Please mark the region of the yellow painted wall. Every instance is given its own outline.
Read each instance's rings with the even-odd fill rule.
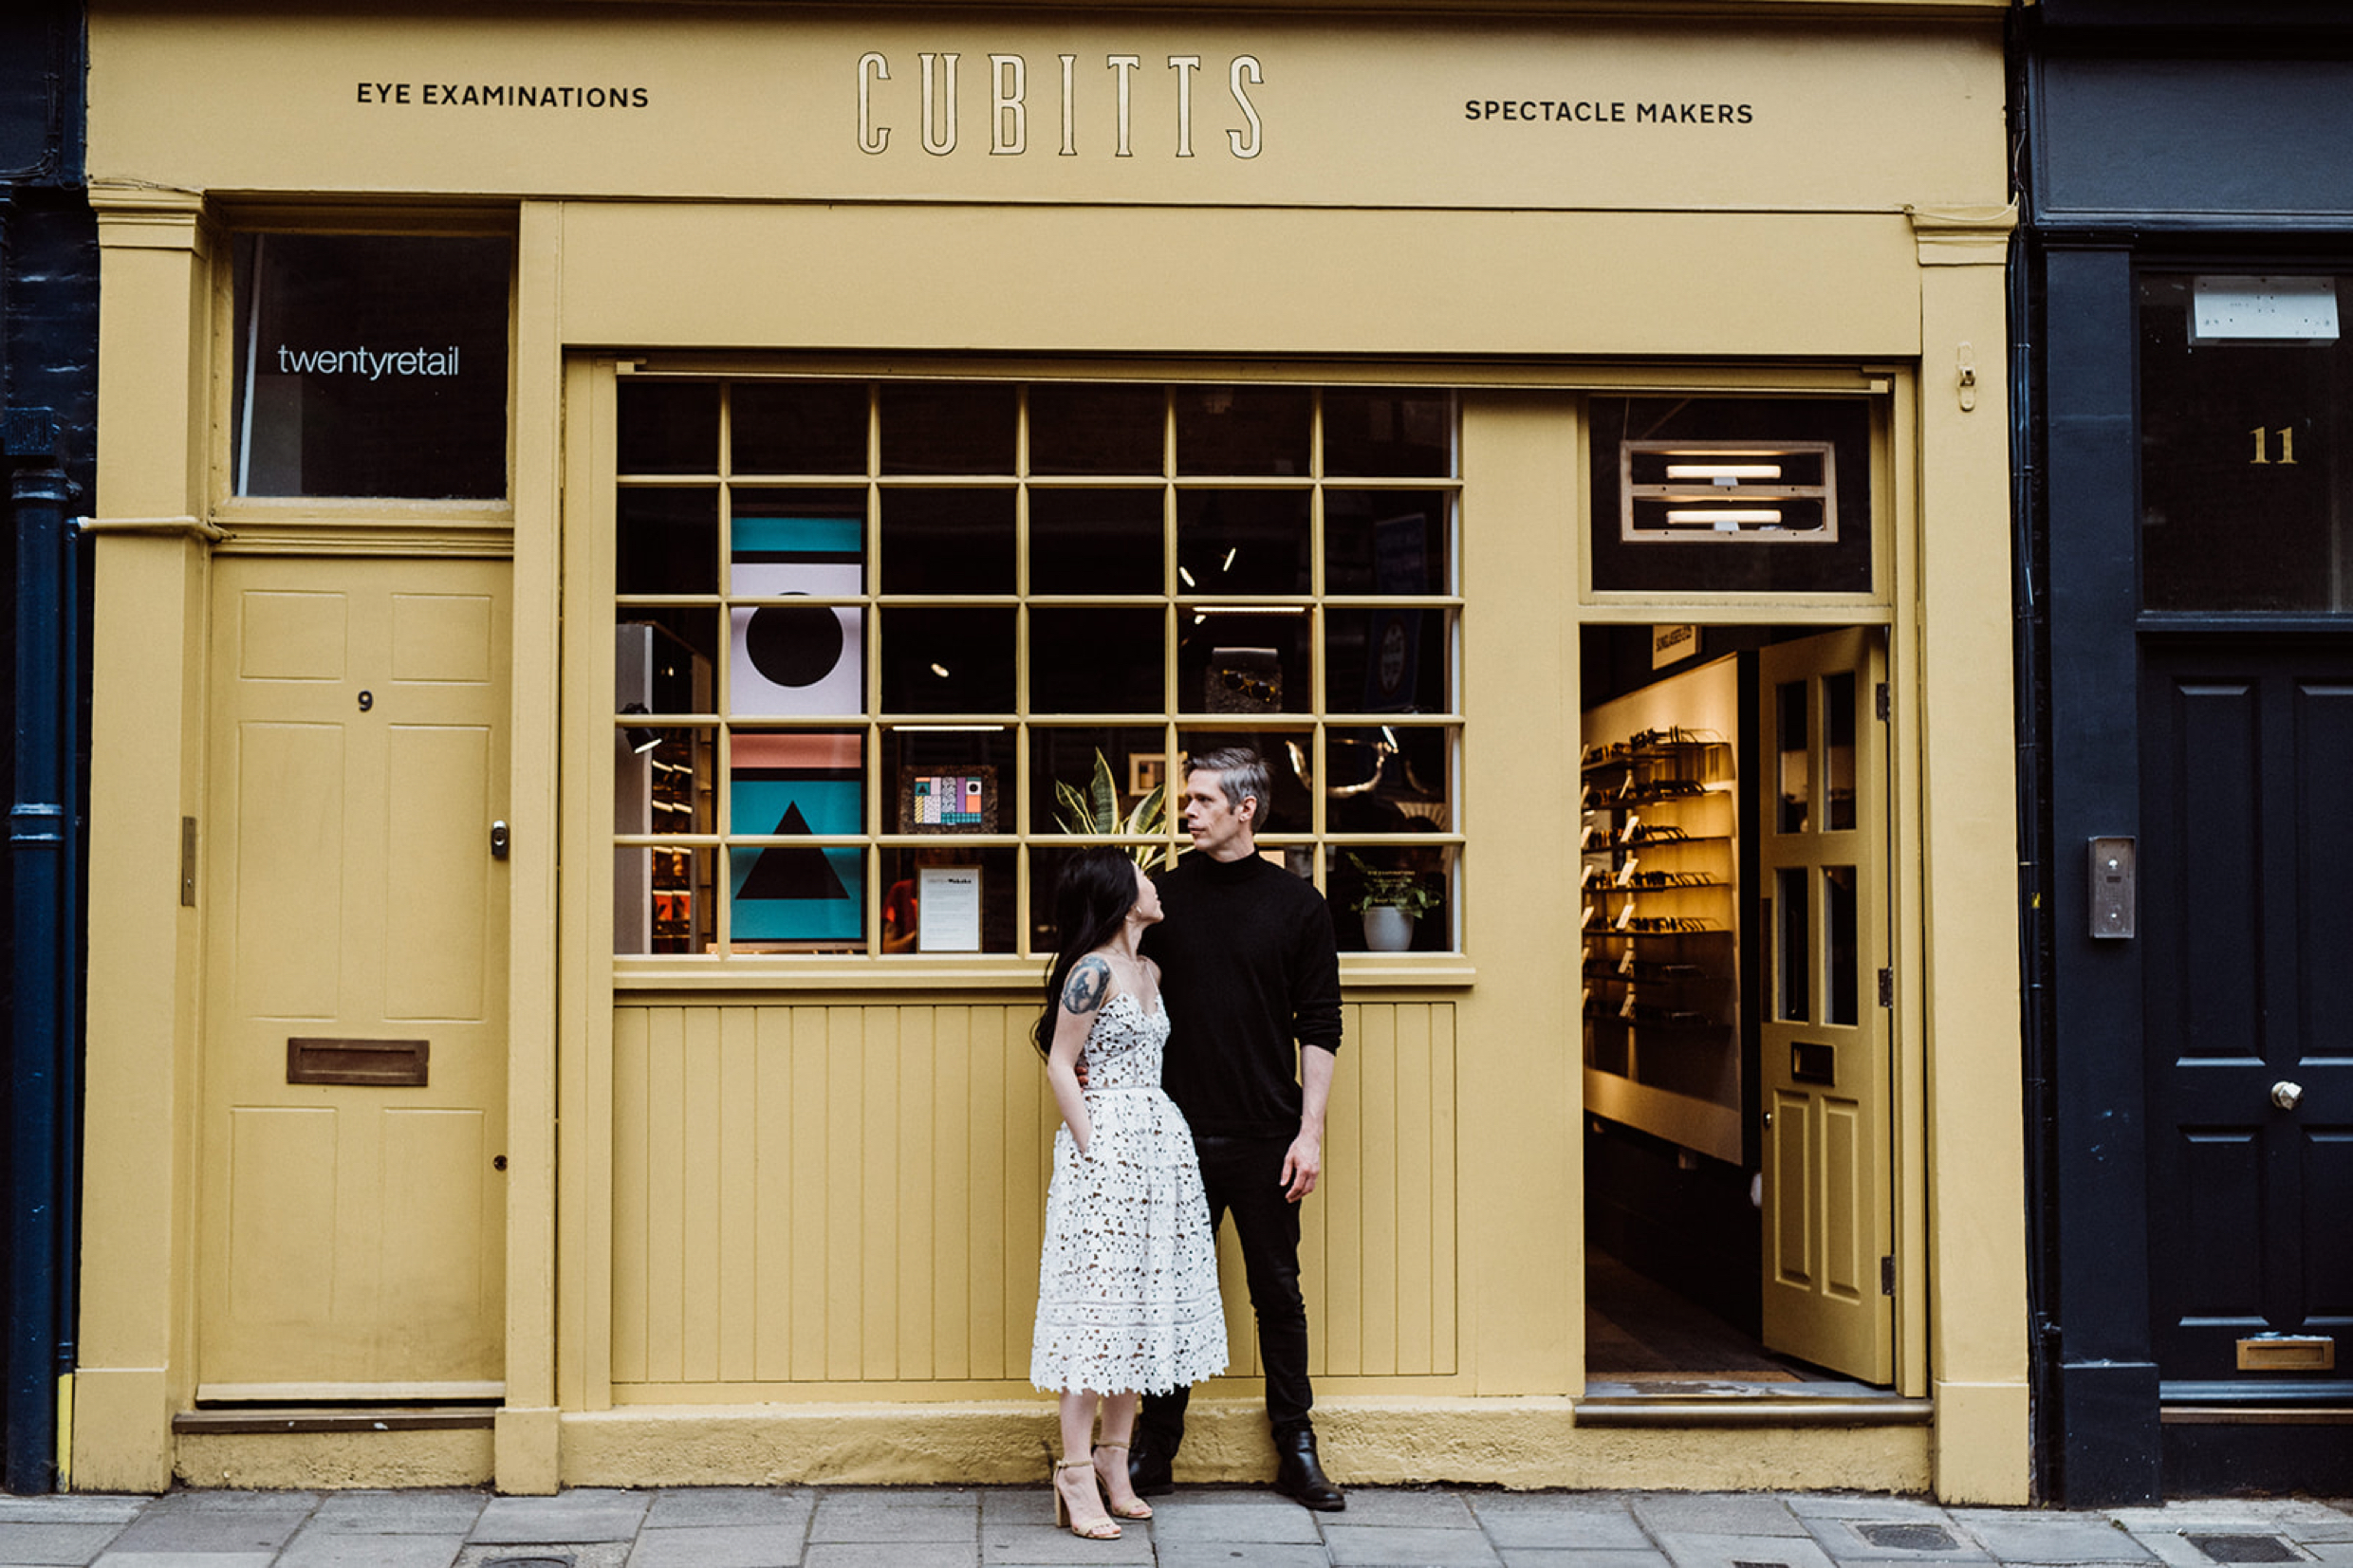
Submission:
[[[613,1375],[615,1402],[1003,1397],[1027,1390],[1046,1181],[1056,1117],[1028,1030],[1035,1009],[1025,1004],[825,1005],[689,1004],[621,1006],[614,1018]],[[1346,1008],[1346,1044],[1326,1140],[1327,1180],[1303,1213],[1303,1278],[1310,1304],[1314,1372],[1335,1388],[1447,1376],[1456,1370],[1454,1008],[1445,1003],[1385,1003]],[[1237,1376],[1256,1370],[1247,1293],[1230,1236],[1224,1283]]]
[[[557,873],[607,856],[588,770],[557,766],[600,740],[598,534],[610,483],[586,434],[610,418],[613,375],[595,354],[773,368],[787,353],[882,371],[975,354],[1005,375],[1054,355],[1225,376],[1376,377],[1463,386],[1464,959],[1417,969],[1354,959],[1326,1187],[1308,1206],[1308,1295],[1324,1422],[1346,1475],[1542,1484],[1928,1486],[1954,1500],[2020,1501],[2027,1485],[2025,1307],[2008,685],[1983,676],[2007,652],[1999,9],[1926,8],[1901,26],[1732,5],[1716,20],[1170,17],[620,8],[193,17],[167,5],[102,0],[93,8],[91,161],[104,212],[88,1150],[75,1485],[146,1489],[213,1467],[168,1430],[191,1393],[200,913],[176,907],[179,820],[204,794],[203,604],[213,546],[332,548],[350,508],[269,520],[219,495],[224,379],[212,339],[219,271],[204,221],[397,218],[404,199],[479,203],[518,233],[512,515],[404,519],[411,547],[513,550],[515,616],[507,1390],[491,1461],[503,1488],[672,1480],[1013,1478],[1031,1469],[1045,1402],[1024,1387],[1049,1108],[1023,1037],[1033,966],[991,960],[922,972],[784,967],[773,985],[698,990],[673,973],[616,977],[594,906]],[[1577,753],[1578,622],[1710,616],[1888,624],[1897,753],[1899,1388],[1936,1398],[1934,1429],[1664,1434],[1583,1428],[1582,1104],[1565,925],[1568,813],[1537,812]],[[1876,386],[1885,415],[1889,579],[1871,602],[1680,604],[1580,596],[1581,387],[1843,389]],[[909,88],[917,51],[1022,52],[1035,91],[1066,36],[1072,52],[1262,56],[1265,154],[1232,157],[1206,65],[1193,161],[1140,139],[1130,160],[1101,157],[1102,101],[1080,111],[1078,156],[987,154],[969,102],[959,154],[927,158],[901,101],[888,157],[856,150],[855,61],[872,46]],[[1574,80],[1631,100],[1677,77],[1767,110],[1740,138],[1683,125],[1642,139],[1463,120],[1459,101],[1491,83]],[[635,120],[361,105],[361,81],[437,79],[455,60],[477,79],[642,77],[658,105]],[[1266,1458],[1246,1364],[1201,1402],[1191,1473],[1257,1475]],[[291,1462],[239,1453],[222,1474],[370,1475],[343,1447]],[[1962,342],[1979,372],[1973,410],[1955,397]]]

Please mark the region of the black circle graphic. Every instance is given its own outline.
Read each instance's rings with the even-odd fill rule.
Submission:
[[[746,629],[746,654],[754,669],[768,680],[781,687],[805,688],[816,684],[840,665],[845,641],[838,616],[832,609],[815,606],[767,606],[754,611]]]

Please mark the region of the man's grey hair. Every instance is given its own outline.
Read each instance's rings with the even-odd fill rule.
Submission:
[[[1259,805],[1252,822],[1263,823],[1270,806],[1271,780],[1268,765],[1259,752],[1246,746],[1224,747],[1187,757],[1186,774],[1207,771],[1219,775],[1220,785],[1230,804],[1238,810],[1244,799],[1254,798]]]

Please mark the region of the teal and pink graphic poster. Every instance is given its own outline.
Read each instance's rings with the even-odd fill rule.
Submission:
[[[731,737],[731,833],[789,838],[862,833],[863,804],[862,733],[835,731],[736,732]],[[863,935],[863,850],[855,846],[777,845],[731,851],[732,940],[739,942],[829,942],[861,940]]]

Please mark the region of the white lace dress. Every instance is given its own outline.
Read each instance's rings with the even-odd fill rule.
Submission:
[[[1084,1048],[1092,1141],[1083,1157],[1066,1124],[1058,1130],[1047,1208],[1031,1371],[1033,1385],[1051,1392],[1160,1393],[1202,1380],[1225,1369],[1228,1353],[1214,1247],[1192,1135],[1180,1112],[1158,1087],[1169,1024],[1164,1008],[1146,1009],[1123,991],[1100,1009]]]

